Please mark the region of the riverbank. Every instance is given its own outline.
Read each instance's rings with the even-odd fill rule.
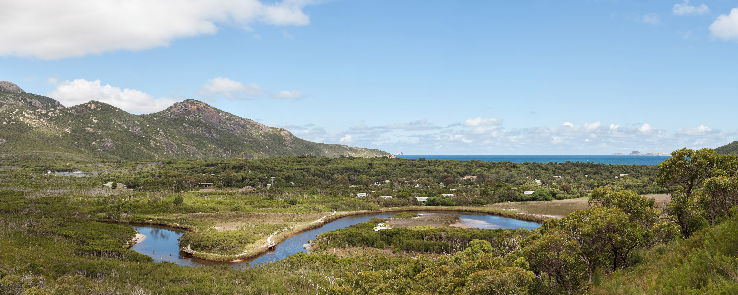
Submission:
[[[374,210],[345,211],[328,213],[320,218],[308,223],[293,226],[282,231],[278,231],[245,247],[243,252],[236,254],[224,254],[193,250],[190,245],[180,247],[180,250],[193,258],[214,262],[228,262],[235,263],[247,261],[263,255],[285,240],[304,232],[318,228],[328,223],[344,217],[388,213],[411,212],[446,212],[480,214],[484,214],[535,222],[541,222],[549,217],[521,212],[515,212],[487,207],[440,207],[418,206],[410,206],[406,207],[397,207]],[[177,230],[191,231],[195,229],[177,223],[169,224],[167,222],[150,220],[125,221],[119,222],[134,225],[150,225]]]

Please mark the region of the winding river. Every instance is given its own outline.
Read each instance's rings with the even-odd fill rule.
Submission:
[[[132,250],[151,257],[158,262],[164,261],[186,266],[194,266],[216,264],[220,262],[212,262],[188,257],[180,253],[178,239],[184,232],[164,228],[144,226],[135,226],[136,230],[145,236],[144,240],[131,247]],[[234,268],[243,268],[273,261],[277,261],[299,252],[307,252],[302,246],[316,238],[319,234],[336,230],[367,221],[373,218],[387,218],[397,214],[397,212],[343,217],[327,223],[318,228],[306,231],[291,237],[276,245],[275,249],[251,260],[239,263],[233,263]],[[541,225],[537,223],[492,215],[445,212],[442,214],[458,215],[461,223],[469,227],[484,229],[514,229],[518,228],[535,229]]]

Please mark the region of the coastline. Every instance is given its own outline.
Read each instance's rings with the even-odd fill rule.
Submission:
[[[344,217],[388,213],[411,212],[449,212],[486,214],[515,219],[540,223],[547,219],[556,218],[553,216],[539,215],[488,207],[454,207],[440,206],[436,207],[420,206],[383,208],[378,210],[367,210],[334,212],[309,223],[293,227],[282,232],[277,232],[248,246],[240,254],[223,254],[193,250],[189,245],[184,247],[180,246],[181,251],[194,258],[211,262],[232,263],[244,262],[262,255],[268,252],[285,240],[299,234],[322,226],[328,223]],[[164,222],[146,221],[116,221],[106,220],[105,222],[147,226],[155,226],[175,230],[191,231],[192,228],[175,223],[170,225]],[[129,245],[128,248],[144,240],[138,240]],[[137,240],[139,233],[131,241]]]

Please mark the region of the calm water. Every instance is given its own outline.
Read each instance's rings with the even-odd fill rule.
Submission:
[[[287,257],[300,252],[306,252],[303,245],[316,238],[319,234],[336,230],[367,221],[374,217],[381,218],[388,218],[397,213],[382,213],[369,215],[344,217],[328,223],[318,228],[298,234],[278,244],[273,251],[268,252],[250,261],[241,263],[234,263],[234,268],[243,268],[268,262],[281,260]],[[151,257],[158,262],[166,261],[186,266],[195,266],[209,263],[180,255],[178,239],[183,233],[178,231],[154,227],[136,226],[137,231],[147,237],[143,241],[135,245],[130,249]],[[541,225],[537,223],[490,215],[465,214],[444,212],[444,214],[458,215],[461,222],[471,227],[485,229],[513,229],[517,228],[534,229]]]
[[[613,155],[400,155],[399,158],[410,159],[415,159],[424,158],[429,160],[433,159],[442,160],[454,160],[465,161],[476,160],[490,162],[504,162],[525,163],[529,162],[540,163],[549,163],[580,162],[601,164],[624,165],[657,165],[670,157],[668,156],[631,156],[625,155],[621,156]]]

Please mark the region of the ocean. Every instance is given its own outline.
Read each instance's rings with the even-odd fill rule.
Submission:
[[[670,157],[668,156],[641,156],[619,155],[401,155],[397,158],[412,159],[424,158],[428,160],[434,159],[441,160],[451,160],[468,161],[475,160],[491,162],[505,162],[524,163],[528,162],[541,163],[551,163],[578,162],[604,164],[621,165],[657,165]]]

